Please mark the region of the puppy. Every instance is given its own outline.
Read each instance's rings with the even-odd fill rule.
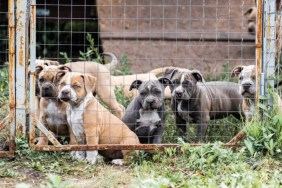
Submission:
[[[35,62],[35,67],[38,66],[42,66],[46,65],[44,66],[54,65],[58,66],[59,64],[59,62],[50,60],[36,59]],[[39,95],[40,97],[40,90],[38,84],[38,75],[36,75],[35,91],[35,95],[39,98],[37,99],[40,100]]]
[[[146,80],[148,81],[135,80],[131,85],[129,89],[131,90],[134,88],[138,89],[139,95],[132,100],[126,109],[125,114],[122,120],[131,130],[135,132],[142,143],[152,143],[156,144],[161,143],[163,131],[164,131],[165,108],[164,95],[164,91],[165,87],[171,84],[170,80],[166,78],[160,78],[157,80]],[[144,116],[141,115],[145,113],[146,114],[152,114],[148,116],[153,118],[153,122],[147,121],[144,127]],[[147,124],[151,122],[153,124]],[[141,114],[139,113],[141,109]],[[161,120],[159,123],[159,119]]]
[[[97,145],[98,144],[140,144],[137,136],[120,120],[101,105],[94,96],[92,92],[97,83],[97,79],[91,75],[74,72],[67,72],[56,76],[61,77],[59,87],[59,93],[58,98],[67,103],[67,119],[76,141],[79,144]],[[93,164],[97,162],[98,151],[87,151],[83,153],[79,152],[73,152],[72,155],[77,158],[81,158]],[[124,151],[100,151],[99,153],[107,160],[122,159],[129,151],[122,150]]]
[[[248,9],[244,14],[244,16],[247,16],[248,26],[248,30],[249,34],[254,35],[256,34],[256,23],[257,9],[256,7],[252,7]]]
[[[238,93],[239,85],[235,83],[227,82],[205,82],[201,73],[197,70],[192,70],[177,68],[168,68],[165,72],[164,77],[171,79],[172,83],[171,88],[172,94],[171,107],[173,111],[175,116],[176,124],[180,131],[180,134],[184,136],[186,135],[186,123],[192,123],[197,125],[196,136],[196,141],[200,140],[205,141],[206,129],[207,131],[208,123],[211,119],[218,119],[226,117],[229,115],[233,115],[236,119],[241,119],[243,114],[241,114],[242,96]]]
[[[115,93],[114,92],[114,87],[112,87],[111,82],[111,74],[107,67],[103,65],[96,62],[90,62],[88,61],[82,62],[83,61],[79,62],[68,63],[63,66],[65,66],[69,67],[73,72],[76,72],[85,73],[97,78],[97,81],[96,86],[93,91],[94,93],[98,95],[101,100],[111,109],[112,109],[114,114],[119,118],[121,119],[123,117],[124,111],[124,107],[120,104],[117,102]],[[112,60],[110,64],[111,64],[113,68],[117,63],[117,59],[115,55],[111,53],[106,53],[112,57]]]
[[[242,107],[245,115],[248,120],[251,120],[254,114],[255,108],[256,87],[256,72],[255,65],[250,65],[248,66],[238,66],[233,69],[232,72],[231,76],[234,77],[238,77],[239,79],[239,83],[240,87],[239,88],[239,92],[243,97],[243,102]],[[282,113],[282,103],[280,98],[276,93],[277,99],[277,103],[279,107],[279,111],[281,115]]]
[[[40,122],[49,130],[53,132],[55,136],[59,136],[70,137],[69,132],[67,120],[66,115],[66,104],[63,102],[57,99],[58,95],[58,84],[56,80],[56,75],[58,71],[58,66],[50,65],[36,65],[36,74],[38,78],[38,84],[40,96],[39,117]],[[41,133],[40,137],[37,144],[40,145],[48,145],[48,139]]]

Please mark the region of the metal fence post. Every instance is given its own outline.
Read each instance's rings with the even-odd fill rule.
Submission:
[[[36,0],[31,0],[30,5],[31,6],[30,11],[30,106],[29,104],[30,112],[29,132],[29,143],[32,147],[34,143],[35,127],[35,117],[38,110],[37,108],[38,106],[38,100],[36,100],[35,89],[35,73],[34,75],[35,69],[36,49]]]
[[[273,108],[273,98],[266,89],[270,87],[273,88],[274,84],[275,63],[276,47],[276,29],[275,20],[276,14],[275,16],[276,10],[276,0],[265,0],[264,12],[264,16],[263,37],[263,70],[262,70],[265,75],[265,79],[261,81],[265,83],[263,84],[262,85],[264,90],[264,94],[269,97],[268,104],[265,105],[268,105],[270,110]],[[261,95],[263,94],[262,92]]]
[[[26,86],[27,86],[26,82],[27,72],[27,67],[26,65],[28,60],[27,55],[27,44],[26,46],[27,38],[27,29],[28,23],[27,10],[28,0],[19,0],[21,1],[16,1],[16,71],[15,83],[16,85],[16,123],[17,133],[21,133],[24,137],[26,133],[26,113],[27,107],[26,109],[27,103],[26,93],[27,89]]]

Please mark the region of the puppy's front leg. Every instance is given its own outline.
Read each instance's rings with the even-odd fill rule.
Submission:
[[[159,126],[156,133],[154,136],[153,140],[153,144],[160,144],[162,141],[162,137],[164,130],[163,126],[165,124],[162,124],[161,126],[160,124],[160,128]]]
[[[93,119],[89,119],[90,116],[88,115],[86,114],[84,117],[84,128],[86,139],[87,146],[88,145],[98,145],[99,143],[99,133],[98,126],[94,124],[98,122],[92,118]],[[92,164],[96,164],[97,163],[98,151],[96,150],[94,151],[86,151],[86,161],[87,161]],[[86,117],[88,116],[88,118]]]
[[[208,115],[204,116],[205,115],[199,116],[203,118],[201,119],[196,120],[196,136],[195,141],[198,142],[206,142],[206,133],[208,126],[209,119],[210,119]]]

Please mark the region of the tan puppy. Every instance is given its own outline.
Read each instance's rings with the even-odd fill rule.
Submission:
[[[41,66],[45,65],[49,66],[50,65],[57,65],[58,67],[59,63],[60,62],[56,61],[41,59],[36,59],[35,62],[35,66],[40,66],[41,64]]]
[[[61,100],[68,103],[67,110],[67,119],[77,143],[80,144],[87,144],[91,145],[104,144],[139,144],[138,138],[122,121],[112,114],[99,103],[92,93],[96,84],[97,80],[96,78],[90,75],[73,72],[69,72],[64,74],[59,75],[61,78],[59,86],[60,91],[58,97]],[[98,152],[96,151],[77,152],[72,153],[73,157],[80,159],[84,159],[92,164],[96,164]],[[130,151],[107,151],[105,152],[99,152],[104,156],[106,160],[120,159]]]
[[[112,86],[115,86],[116,88],[121,87],[123,88],[124,96],[128,97],[129,98],[133,98],[137,96],[138,90],[134,89],[130,91],[129,88],[133,81],[138,80],[144,81],[153,79],[154,81],[158,77],[162,76],[165,71],[167,67],[162,67],[164,68],[160,68],[154,69],[147,73],[145,73],[121,76],[111,76],[111,82]],[[171,97],[171,93],[169,88],[168,86],[165,90],[165,98],[170,99]]]
[[[63,102],[57,99],[58,93],[58,89],[57,82],[55,78],[58,71],[58,66],[50,65],[37,65],[36,68],[36,74],[38,78],[38,83],[40,96],[39,117],[40,122],[49,130],[53,132],[56,136],[60,136],[69,137],[69,132],[66,115],[66,104]],[[48,139],[41,132],[38,141],[37,145],[48,145]]]
[[[252,7],[248,9],[244,14],[244,16],[247,16],[248,26],[248,32],[253,35],[255,35],[256,31],[256,23],[257,9],[256,7]]]
[[[240,86],[239,88],[239,92],[243,97],[243,103],[242,107],[246,117],[249,120],[253,117],[255,109],[255,105],[256,87],[256,72],[255,65],[251,65],[247,66],[238,66],[233,69],[231,77],[238,77]],[[276,95],[276,101],[279,108],[279,113],[282,114],[282,102],[278,94],[274,94]]]

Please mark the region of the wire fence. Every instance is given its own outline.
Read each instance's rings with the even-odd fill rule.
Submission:
[[[63,0],[57,1],[32,0],[20,2],[26,4],[27,20],[25,28],[15,30],[23,35],[16,34],[17,47],[16,52],[16,79],[29,76],[29,87],[27,80],[17,80],[17,93],[25,93],[28,89],[30,97],[28,107],[25,94],[19,98],[17,107],[22,111],[16,112],[18,130],[25,132],[26,112],[30,115],[29,137],[31,146],[38,150],[68,150],[149,149],[166,146],[175,146],[180,138],[192,144],[199,141],[210,142],[228,142],[243,128],[246,113],[243,107],[246,93],[252,94],[253,101],[258,92],[250,92],[252,87],[261,94],[267,94],[268,83],[273,86],[278,85],[281,79],[280,68],[281,37],[280,32],[281,13],[276,1],[264,1],[264,9],[251,0],[225,1],[212,0],[194,1],[161,1],[114,1],[106,0],[86,1]],[[233,68],[258,64],[258,39],[263,30],[262,52],[263,56],[261,69],[257,67],[249,78],[257,74],[258,83],[254,78],[246,91],[240,77],[243,67],[237,75]],[[1,45],[1,62],[8,62],[8,28],[7,19],[1,20],[1,31]],[[127,133],[145,144],[140,146],[136,140],[124,141]],[[260,29],[257,11],[263,11],[263,24]],[[79,82],[67,88],[67,78],[71,78]],[[25,51],[21,51],[21,36],[26,36],[23,46],[29,46]],[[85,80],[77,79],[74,72],[78,72]],[[77,103],[71,101],[73,94],[77,97]],[[90,101],[96,104],[92,107],[86,105]],[[90,75],[88,83],[85,78],[85,73]],[[84,89],[81,94],[79,90],[82,85]],[[279,85],[275,91],[280,94]],[[3,10],[3,15],[7,15],[7,11]],[[76,110],[77,104],[83,104]],[[1,19],[2,15],[3,2],[1,6]],[[29,72],[27,66],[30,58]],[[95,142],[91,137],[97,138]],[[150,144],[163,144],[158,146]],[[22,18],[17,17],[17,22]],[[24,59],[20,54],[25,54]]]

